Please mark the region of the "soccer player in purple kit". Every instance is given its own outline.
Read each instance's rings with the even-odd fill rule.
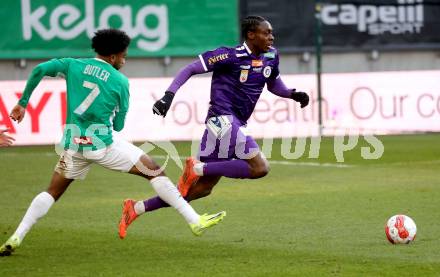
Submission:
[[[264,18],[260,16],[248,16],[242,22],[241,26],[244,43],[233,48],[222,47],[201,54],[198,59],[180,70],[163,97],[154,104],[153,109],[154,113],[165,117],[170,107],[176,92],[191,76],[208,72],[213,72],[211,86],[210,105],[205,123],[206,127],[201,142],[199,156],[199,161],[193,158],[187,158],[184,171],[179,180],[178,187],[181,194],[189,201],[207,196],[218,182],[222,176],[232,178],[248,178],[252,179],[264,177],[269,171],[268,162],[252,137],[245,134],[245,128],[266,83],[270,92],[281,97],[292,99],[300,104],[302,109],[309,104],[309,96],[303,92],[298,92],[294,89],[288,89],[280,77],[278,51],[272,46],[274,39],[271,24]],[[144,201],[125,200],[119,231],[125,234],[128,227],[140,214],[169,206],[158,196]],[[138,210],[142,201],[144,209]]]

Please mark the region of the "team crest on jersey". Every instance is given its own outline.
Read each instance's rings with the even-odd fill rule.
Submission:
[[[263,71],[263,75],[266,79],[267,78],[271,75],[272,68],[270,66],[266,66],[267,67],[264,67]]]
[[[242,82],[243,83],[247,81],[249,70],[241,70],[240,75],[240,80],[239,78],[240,82]]]

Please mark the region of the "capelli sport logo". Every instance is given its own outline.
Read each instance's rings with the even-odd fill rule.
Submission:
[[[136,46],[140,49],[151,52],[158,51],[165,47],[169,40],[168,19],[168,9],[166,5],[147,4],[136,10],[127,2],[123,5],[112,4],[98,10],[95,6],[95,0],[83,0],[84,5],[79,7],[66,3],[61,4],[50,10],[44,5],[31,4],[31,0],[21,0],[21,10],[23,39],[27,41],[32,39],[34,36],[38,36],[47,41],[57,38],[63,40],[72,40],[84,33],[90,38],[92,38],[96,30],[111,27],[109,22],[111,18],[115,17],[119,19],[121,23],[120,29],[125,31],[132,39],[135,39]],[[146,21],[147,17],[155,17],[157,22],[155,28],[147,26]]]
[[[361,4],[326,4],[321,7],[321,17],[323,24],[334,26],[339,25],[356,25],[358,32],[365,32],[371,35],[394,34],[392,35],[409,34],[416,34],[421,33],[424,23],[424,9],[423,0],[397,0],[395,4],[377,4],[373,5]]]

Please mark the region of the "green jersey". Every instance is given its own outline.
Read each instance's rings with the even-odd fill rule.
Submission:
[[[18,103],[22,106],[26,107],[32,92],[44,76],[62,76],[66,79],[67,87],[67,108],[66,125],[63,134],[63,143],[65,149],[71,149],[76,151],[93,150],[104,148],[113,142],[112,135],[112,129],[119,131],[123,129],[126,115],[129,104],[129,88],[128,79],[110,64],[98,58],[84,59],[63,58],[61,59],[54,59],[44,63],[39,64],[32,72],[29,78],[22,96]]]

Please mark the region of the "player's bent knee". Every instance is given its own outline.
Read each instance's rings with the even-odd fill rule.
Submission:
[[[250,168],[250,178],[254,179],[259,178],[261,178],[265,176],[269,173],[270,169],[269,163],[264,154],[260,152],[259,155],[256,156],[248,161]]]
[[[265,176],[269,173],[270,169],[269,166],[265,165],[261,166],[259,170],[257,176],[258,174],[258,178],[264,177]]]
[[[149,179],[159,176],[165,176],[164,169],[159,166],[156,162],[147,155],[142,155],[139,160],[133,168],[129,171],[130,173],[138,175],[143,176]]]
[[[270,168],[267,162],[265,162],[251,168],[251,174],[252,178],[261,178],[265,176],[269,173],[270,169]]]

